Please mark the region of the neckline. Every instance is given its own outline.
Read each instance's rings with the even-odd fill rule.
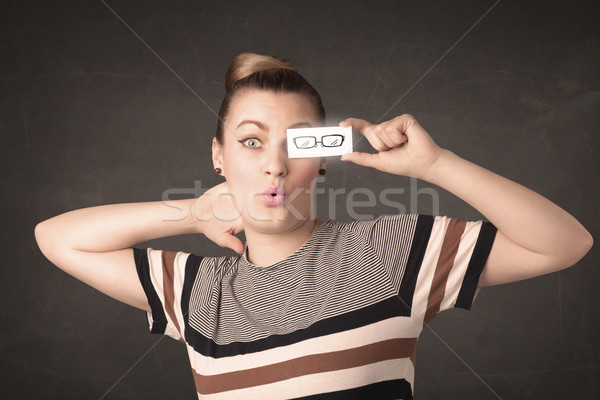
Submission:
[[[308,239],[296,250],[291,254],[285,258],[270,265],[264,266],[259,266],[254,264],[248,260],[247,256],[248,248],[248,244],[246,243],[244,248],[244,252],[240,255],[240,259],[243,263],[245,265],[253,269],[263,271],[275,269],[285,264],[291,260],[298,257],[305,249],[308,246],[314,242],[326,225],[329,225],[331,221],[329,220],[322,220],[321,225],[316,228]]]

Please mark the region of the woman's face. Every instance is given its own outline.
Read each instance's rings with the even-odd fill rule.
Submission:
[[[290,159],[287,155],[286,129],[291,128],[320,126],[316,110],[305,96],[295,93],[278,93],[253,89],[238,93],[231,103],[229,113],[225,120],[222,147],[214,138],[213,143],[213,162],[215,167],[220,167],[226,179],[235,204],[242,217],[245,229],[252,229],[264,232],[279,232],[289,230],[313,218],[313,189],[320,168],[325,168],[325,159],[317,158],[304,158]]]

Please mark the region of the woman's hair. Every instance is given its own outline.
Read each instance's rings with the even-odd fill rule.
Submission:
[[[304,95],[311,101],[320,120],[324,124],[326,113],[319,94],[308,81],[299,74],[291,61],[273,56],[268,56],[251,53],[242,53],[235,57],[225,76],[226,93],[221,105],[218,118],[216,137],[219,143],[223,145],[223,137],[224,123],[230,108],[230,104],[236,94],[244,90],[253,89],[287,93],[296,93]]]

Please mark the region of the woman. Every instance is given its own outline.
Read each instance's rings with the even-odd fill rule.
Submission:
[[[491,222],[469,221],[422,215],[399,215],[354,222],[321,221],[312,214],[313,192],[317,176],[326,174],[326,158],[287,158],[286,128],[323,126],[326,117],[320,96],[287,60],[247,53],[236,56],[226,75],[226,91],[212,148],[214,170],[226,179],[197,199],[174,201],[108,205],[71,211],[40,223],[34,232],[41,250],[49,260],[68,273],[112,297],[147,312],[152,332],[166,334],[186,343],[199,398],[329,398],[412,398],[416,341],[421,330],[439,311],[453,307],[470,308],[477,288],[525,279],[567,268],[583,257],[592,246],[592,238],[583,226],[569,214],[537,193],[469,162],[438,146],[412,116],[406,114],[377,125],[352,117],[339,123],[362,133],[378,153],[350,153],[341,159],[388,173],[424,179],[453,193],[481,212]],[[200,232],[216,243],[241,253],[231,257],[203,257],[187,253],[131,248],[137,244],[154,238]],[[245,246],[234,234],[245,231]]]

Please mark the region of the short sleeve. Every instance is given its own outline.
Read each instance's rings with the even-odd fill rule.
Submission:
[[[495,225],[485,221],[466,221],[445,216],[435,216],[414,214],[381,217],[377,221],[372,232],[374,246],[398,291],[398,295],[412,315],[420,317],[427,323],[441,311],[455,307],[470,309],[476,294],[479,278],[487,260],[497,231]]]
[[[180,341],[184,341],[184,329],[187,318],[189,299],[189,288],[194,281],[193,270],[190,266],[198,263],[190,263],[190,253],[176,252],[161,250],[133,248],[136,267],[139,278],[151,309],[147,316],[151,333],[164,334]]]

